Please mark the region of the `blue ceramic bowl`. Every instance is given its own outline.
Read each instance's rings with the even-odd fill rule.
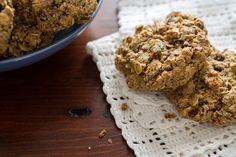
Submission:
[[[28,53],[22,56],[13,58],[7,59],[0,61],[0,72],[4,72],[18,69],[32,64],[42,60],[54,54],[55,53],[68,45],[82,33],[89,25],[97,14],[99,10],[103,0],[98,0],[98,5],[96,11],[93,13],[92,18],[90,21],[84,24],[79,25],[75,25],[68,29],[60,32],[56,34],[55,38],[53,42],[53,43],[48,46],[37,50],[33,52]]]

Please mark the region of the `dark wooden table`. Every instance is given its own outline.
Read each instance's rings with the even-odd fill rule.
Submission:
[[[0,157],[129,157],[134,156],[133,151],[129,149],[126,143],[123,139],[120,131],[116,126],[114,120],[110,114],[110,105],[105,101],[105,96],[102,91],[102,84],[99,78],[99,73],[95,64],[85,50],[85,46],[87,42],[117,31],[116,0],[105,0],[100,12],[95,20],[85,32],[74,42],[57,54],[45,60],[31,66],[16,71],[0,74]],[[73,109],[84,109],[85,112],[91,110],[91,114],[86,115],[82,117],[73,118],[68,115],[68,110]],[[98,139],[97,135],[102,128],[106,129],[108,133],[102,140]],[[107,138],[112,138],[113,144],[107,144]],[[87,149],[91,146],[91,150]]]

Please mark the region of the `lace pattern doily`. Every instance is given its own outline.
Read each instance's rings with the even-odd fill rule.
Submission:
[[[236,137],[236,125],[234,125],[219,127],[210,126],[206,124],[201,124],[181,118],[179,121],[162,121],[164,112],[176,112],[173,107],[165,104],[170,104],[166,98],[160,93],[136,92],[128,89],[123,78],[115,68],[114,59],[115,48],[120,40],[120,33],[116,33],[109,36],[88,43],[87,47],[89,52],[93,57],[97,65],[100,72],[100,77],[104,84],[103,89],[104,92],[107,96],[107,100],[111,107],[111,112],[115,119],[117,126],[122,130],[122,134],[130,147],[134,150],[136,156],[141,157],[188,157],[192,156],[211,157],[235,157],[236,151],[235,147],[236,147],[235,141]],[[127,103],[129,107],[127,111],[122,111],[119,106],[123,103]]]

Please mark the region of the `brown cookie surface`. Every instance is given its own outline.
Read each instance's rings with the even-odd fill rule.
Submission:
[[[187,83],[191,79],[193,78],[194,74],[203,68],[206,63],[206,58],[214,49],[210,44],[207,37],[207,32],[202,21],[196,17],[178,12],[173,12],[167,16],[166,20],[164,23],[157,21],[152,25],[144,26],[141,25],[136,28],[136,33],[132,36],[126,37],[116,51],[115,63],[118,70],[125,74],[129,87],[134,89],[157,90],[173,90]]]
[[[4,56],[9,46],[9,41],[13,27],[14,14],[14,10],[11,3],[9,1],[5,0],[0,0],[0,57]]]
[[[210,55],[207,62],[208,64],[207,68],[195,75],[194,79],[189,81],[187,84],[181,87],[174,91],[168,93],[169,98],[176,104],[178,110],[182,116],[188,118],[199,121],[209,122],[215,124],[224,124],[234,122],[236,122],[236,55],[233,51],[226,50],[222,52],[216,51]]]

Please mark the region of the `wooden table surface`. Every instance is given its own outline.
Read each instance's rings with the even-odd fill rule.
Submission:
[[[102,91],[102,84],[99,78],[99,73],[97,68],[91,57],[86,53],[85,46],[87,42],[117,31],[116,0],[105,0],[100,12],[93,23],[90,26],[78,39],[60,52],[49,58],[33,65],[16,71],[0,74],[0,157],[134,157],[133,151],[129,149],[126,143],[121,136],[121,132],[116,126],[113,118],[110,114],[110,105],[106,102],[104,93]],[[71,117],[68,113],[71,109],[85,115],[81,117]],[[107,130],[107,134],[104,138],[100,140],[97,135],[103,127]],[[113,139],[113,144],[106,143],[108,138]],[[91,150],[87,149],[91,146]]]

